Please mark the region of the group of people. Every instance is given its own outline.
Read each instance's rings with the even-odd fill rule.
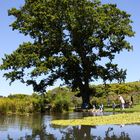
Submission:
[[[118,100],[119,98],[120,104],[119,105],[121,110],[124,110],[126,106],[128,107],[132,107],[133,101],[133,97],[132,95],[129,102],[126,102],[124,98],[122,97],[124,96],[118,95]],[[92,108],[91,112],[103,112],[104,108],[104,105],[102,104],[99,105],[93,104],[93,108]],[[112,107],[115,112],[115,109],[118,105],[115,104],[115,101],[112,102]],[[107,101],[107,105],[110,106],[110,102],[111,103],[108,97]]]
[[[101,104],[97,106],[98,105],[93,104],[93,108],[91,112],[103,112],[104,108],[104,106],[101,102]]]

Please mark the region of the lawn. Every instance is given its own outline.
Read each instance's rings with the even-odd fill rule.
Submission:
[[[136,112],[140,112],[140,104],[136,105],[132,105],[134,106],[131,108],[126,108],[123,110],[122,110],[119,108],[115,108],[115,112],[123,112],[128,113],[133,112],[131,113]],[[112,112],[114,110],[111,108],[107,108],[107,107],[103,110],[106,112]]]

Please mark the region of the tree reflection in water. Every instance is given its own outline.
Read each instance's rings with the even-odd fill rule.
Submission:
[[[115,135],[113,131],[113,133],[114,134],[110,136],[109,133],[110,132],[114,130],[113,129],[112,127],[109,127],[107,131],[105,132],[105,136],[107,136],[103,139],[106,140],[131,140],[131,139],[128,134],[129,133],[121,132],[121,135],[119,136]],[[99,137],[98,139],[100,139]]]
[[[115,135],[115,133],[113,131],[113,128],[111,127],[108,128],[106,132],[105,130],[105,137],[97,136],[95,136],[95,135],[91,133],[91,129],[94,127],[90,126],[73,126],[73,127],[71,126],[64,128],[59,129],[61,134],[62,134],[62,136],[60,139],[57,135],[57,133],[55,134],[47,133],[46,128],[46,127],[41,125],[41,127],[39,129],[35,128],[34,127],[31,135],[25,135],[24,137],[20,137],[19,140],[59,140],[57,139],[66,140],[131,140],[131,139],[127,133],[123,132],[122,131],[120,135]],[[8,135],[7,138],[9,140],[15,140],[11,138],[10,139],[10,135]],[[113,134],[110,134],[111,130],[113,133]]]
[[[100,126],[99,128],[96,128],[96,126],[65,126],[65,127],[53,125],[50,124],[52,117],[51,115],[38,115],[34,116],[6,116],[0,118],[0,134],[3,132],[5,133],[5,137],[2,137],[1,139],[1,135],[0,135],[0,139],[15,140],[15,139],[22,140],[129,140],[131,139],[128,133],[124,132],[119,129],[119,131],[117,131],[117,136],[116,134],[115,126],[113,130],[113,127],[104,127]],[[14,134],[12,133],[14,129],[16,129]],[[21,132],[23,133],[21,134],[22,133],[17,134],[16,133]],[[102,132],[100,132],[100,129],[102,129]],[[11,133],[11,128],[13,129]],[[117,128],[120,126],[116,126]],[[9,130],[10,127],[10,132]]]
[[[109,127],[107,131],[105,131],[105,136],[104,138],[100,136],[96,136],[93,134],[91,134],[91,128],[93,127],[89,126],[80,126],[82,127],[77,126],[75,127],[73,127],[66,132],[62,132],[63,134],[63,140],[131,140],[131,139],[127,133],[123,132],[120,132],[122,133],[118,136],[114,134],[114,131],[112,136],[111,134],[110,136],[109,132],[113,131],[113,128]]]

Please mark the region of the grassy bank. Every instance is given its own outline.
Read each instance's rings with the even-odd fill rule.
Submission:
[[[86,117],[82,119],[78,119],[64,120],[54,120],[53,119],[52,124],[59,125],[73,125],[71,126],[80,125],[101,125],[116,124],[125,124],[140,123],[140,112],[136,112],[138,113],[126,113],[113,115],[105,116],[98,116],[90,117]]]
[[[136,104],[138,105],[133,105],[133,107],[127,108],[126,108],[123,110],[122,110],[118,107],[119,108],[115,108],[115,112],[120,112],[127,113],[140,112],[140,104]],[[114,110],[110,107],[109,109],[109,107],[105,107],[104,111],[107,112],[112,112]]]

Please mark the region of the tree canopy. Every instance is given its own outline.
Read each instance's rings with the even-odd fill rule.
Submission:
[[[11,24],[12,30],[17,30],[24,35],[28,35],[32,38],[32,42],[25,42],[18,47],[12,54],[6,54],[3,59],[3,63],[0,67],[3,70],[9,70],[3,75],[12,82],[18,80],[29,85],[33,85],[34,90],[40,92],[44,92],[49,85],[53,85],[56,80],[59,79],[63,80],[64,84],[71,86],[74,89],[79,89],[83,98],[83,102],[89,102],[88,98],[90,93],[89,83],[100,78],[105,82],[108,80],[111,81],[115,79],[121,82],[125,79],[126,74],[126,70],[119,69],[117,64],[112,63],[116,53],[119,53],[124,50],[131,50],[132,48],[126,38],[135,35],[132,29],[130,15],[120,9],[114,4],[103,4],[98,0],[35,0],[25,0],[25,4],[21,7],[19,9],[13,8],[8,11],[9,15],[15,17],[15,21]]]

